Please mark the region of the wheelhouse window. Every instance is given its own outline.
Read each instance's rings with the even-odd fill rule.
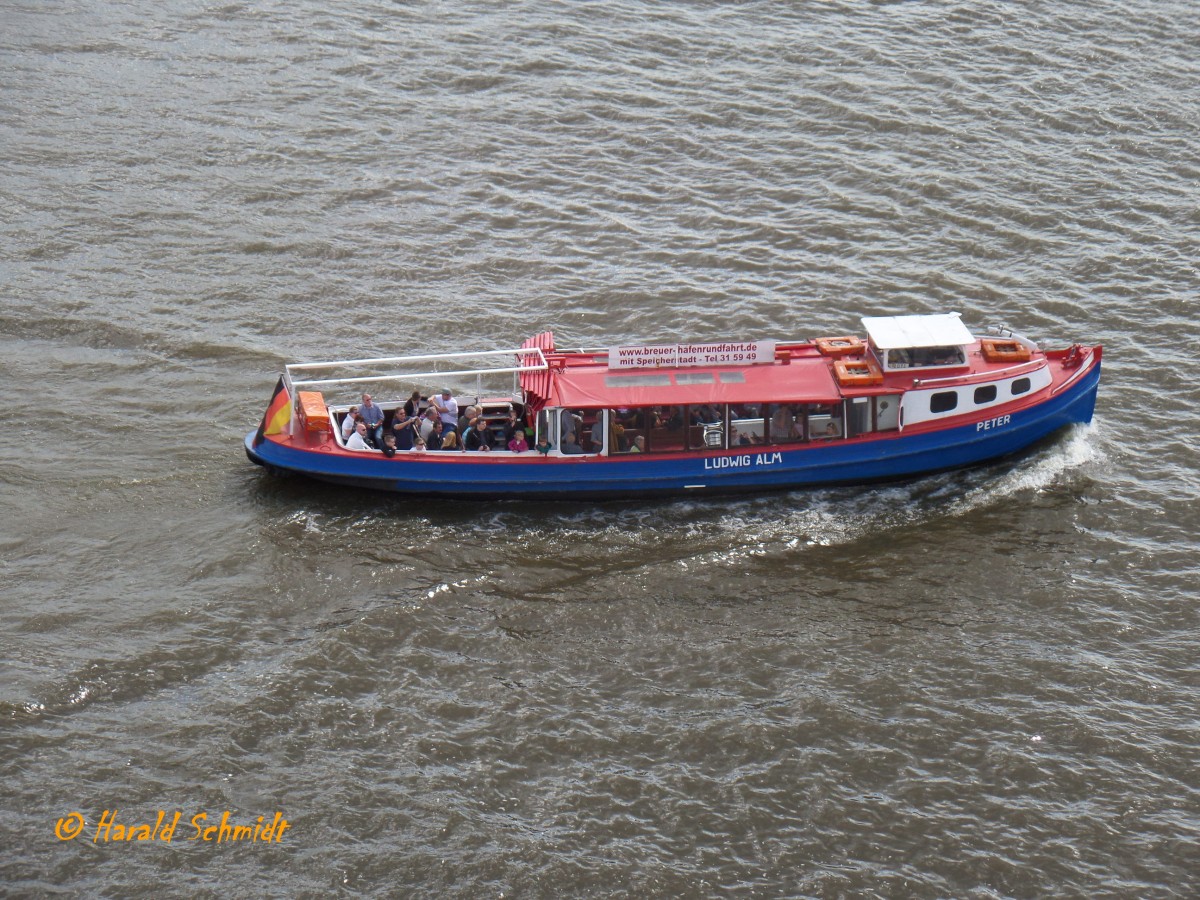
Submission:
[[[940,346],[938,347],[903,348],[887,350],[886,363],[887,369],[925,368],[951,366],[961,366],[966,364],[962,346]]]
[[[950,411],[956,408],[958,404],[958,395],[956,391],[946,391],[933,394],[930,399],[930,413],[941,413]]]

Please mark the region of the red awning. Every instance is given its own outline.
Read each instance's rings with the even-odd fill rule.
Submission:
[[[790,402],[835,403],[842,398],[826,358],[792,359],[789,363],[743,367],[610,370],[603,362],[580,365],[575,361],[558,370],[551,362],[550,390],[546,397],[549,405],[573,408],[613,408],[666,405]]]

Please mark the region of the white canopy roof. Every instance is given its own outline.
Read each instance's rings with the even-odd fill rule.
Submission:
[[[882,350],[968,345],[974,341],[974,337],[962,323],[958,313],[879,317],[865,317],[861,320],[869,338],[876,347]]]

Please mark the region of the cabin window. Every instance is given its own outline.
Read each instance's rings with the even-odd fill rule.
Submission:
[[[589,418],[589,411],[584,411],[584,447],[586,452],[602,452],[600,437],[606,434],[608,455],[643,453],[669,453],[689,451],[718,450],[754,443],[763,443],[764,418],[752,415],[759,405],[731,406],[720,404],[695,404],[611,409],[607,411],[607,420],[597,433],[597,423],[605,422],[603,409],[595,411],[594,418]]]
[[[732,404],[729,408],[729,447],[740,447],[763,443],[766,432],[762,405],[757,403]]]
[[[583,417],[581,412],[567,408],[562,408],[559,413],[559,444],[566,443],[568,435],[574,435],[577,443],[581,438],[583,429]]]
[[[947,412],[956,408],[958,404],[958,395],[956,391],[947,391],[933,394],[930,399],[930,413],[940,413]]]
[[[617,411],[617,423],[622,429],[620,436],[624,452],[677,452],[686,449],[686,430],[684,426],[686,410],[685,406],[653,406]]]
[[[1031,388],[1031,381],[1028,377],[1016,379],[1012,382],[1010,390],[1012,395],[1015,396],[1028,392]]]
[[[774,444],[791,443],[802,441],[804,433],[804,422],[803,413],[796,406],[788,404],[773,404],[768,407],[768,443]]]
[[[688,419],[689,423],[687,443],[689,449],[725,449],[725,428],[726,406],[717,404],[700,404],[688,407]]]
[[[648,446],[649,452],[679,452],[687,449],[686,443],[687,431],[685,425],[688,415],[686,406],[680,405],[653,407],[650,411]]]
[[[726,435],[727,406],[719,404],[659,406],[612,410],[610,418],[609,443],[609,454],[642,452],[665,453],[701,450],[723,449],[727,446]]]
[[[583,415],[583,432],[581,436],[580,443],[585,453],[598,453],[603,452],[606,428],[608,432],[609,443],[611,450],[615,451],[617,444],[613,439],[614,424],[613,419],[613,411],[600,410],[584,410]],[[608,422],[605,421],[606,411],[608,415]]]
[[[993,402],[997,397],[997,387],[994,385],[987,385],[976,388],[974,392],[974,400],[975,404],[980,405]]]
[[[609,455],[632,452],[636,445],[639,453],[646,450],[645,410],[634,408],[618,408],[610,411]]]
[[[803,408],[805,432],[810,440],[828,440],[843,436],[844,432],[840,415],[842,406],[836,405],[806,404]]]

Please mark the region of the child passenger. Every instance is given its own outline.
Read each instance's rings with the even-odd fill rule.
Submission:
[[[510,451],[518,453],[526,452],[529,448],[523,429],[517,428],[513,433],[512,437],[508,442],[507,447]]]

